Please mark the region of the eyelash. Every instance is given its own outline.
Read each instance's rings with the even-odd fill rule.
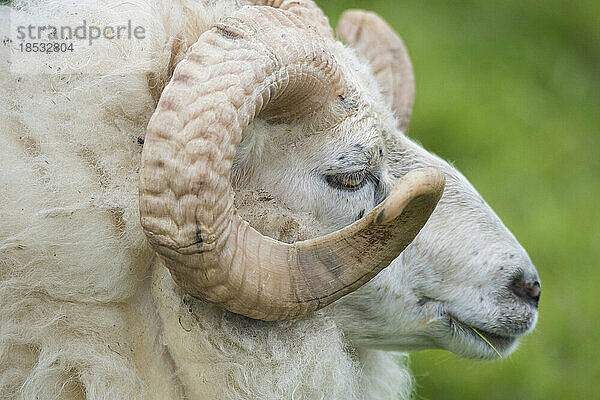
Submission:
[[[331,175],[328,175],[325,177],[328,184],[333,187],[341,190],[350,191],[356,191],[360,189],[364,186],[367,181],[367,172],[364,170],[347,173],[343,173]]]

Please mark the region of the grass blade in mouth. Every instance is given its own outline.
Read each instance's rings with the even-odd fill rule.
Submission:
[[[487,338],[486,338],[478,331],[473,327],[470,328],[487,343],[496,353],[499,357],[499,358],[503,358],[500,352],[489,342]]]

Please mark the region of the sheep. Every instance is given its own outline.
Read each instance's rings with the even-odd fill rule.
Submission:
[[[244,1],[113,1],[103,2],[22,1],[14,4],[11,19],[60,16],[61,24],[80,25],[82,16],[104,26],[130,19],[149,34],[144,40],[100,41],[68,56],[31,57],[26,64],[5,45],[0,69],[1,109],[0,243],[0,398],[88,399],[269,398],[410,398],[413,383],[402,351],[441,347],[466,357],[485,359],[496,355],[469,327],[480,330],[504,355],[514,350],[520,336],[531,331],[536,323],[540,280],[526,252],[464,177],[454,168],[405,136],[413,97],[412,69],[401,41],[377,15],[354,11],[343,15],[337,32],[350,46],[337,43],[325,18],[311,1],[248,2]],[[405,228],[406,238],[389,253],[373,267],[384,269],[375,276],[361,275],[366,284],[330,303],[296,309],[286,306],[271,314],[224,297],[209,295],[199,289],[194,269],[181,265],[177,251],[164,246],[152,207],[153,184],[178,186],[176,175],[154,182],[150,167],[171,162],[152,153],[172,109],[185,113],[187,100],[171,89],[184,90],[209,69],[184,69],[206,44],[235,45],[286,47],[286,42],[267,43],[254,26],[268,32],[283,21],[294,25],[277,33],[302,40],[302,47],[318,42],[345,83],[336,92],[327,84],[289,80],[289,86],[307,84],[305,95],[280,100],[250,121],[229,163],[234,197],[219,195],[205,201],[222,201],[261,235],[277,240],[277,246],[326,238],[354,227],[374,227],[380,210],[387,235]],[[198,232],[203,244],[212,241],[209,222]],[[401,222],[384,213],[396,204]],[[3,28],[9,27],[9,9],[2,8]],[[195,223],[191,230],[194,252],[199,243]],[[417,203],[421,212],[403,213]],[[377,247],[387,237],[366,242]],[[177,210],[166,210],[177,221]],[[247,317],[285,320],[271,322]]]

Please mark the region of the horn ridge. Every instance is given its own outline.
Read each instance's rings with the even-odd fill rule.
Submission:
[[[309,27],[313,29],[324,37],[333,39],[335,35],[329,23],[328,19],[314,1],[310,0],[252,0],[252,3],[258,6],[267,6],[289,11],[300,17],[308,23]]]

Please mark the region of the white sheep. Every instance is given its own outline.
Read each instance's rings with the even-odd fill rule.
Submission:
[[[22,1],[1,10],[3,37],[15,34],[9,22],[33,20],[76,26],[85,21],[100,27],[131,22],[146,29],[144,39],[98,40],[88,47],[85,39],[71,54],[19,54],[16,39],[1,48],[0,220],[0,399],[144,399],[409,398],[413,381],[399,352],[440,347],[471,358],[493,358],[496,354],[470,328],[478,328],[503,355],[514,351],[518,338],[536,325],[539,278],[525,251],[461,174],[405,136],[413,98],[412,70],[400,39],[375,15],[353,11],[342,17],[337,33],[353,47],[336,42],[322,12],[310,1],[254,1],[275,8],[250,6],[249,1],[111,1],[104,2]],[[248,244],[233,256],[219,244],[220,221],[231,217],[233,208],[259,232],[250,236],[276,253],[302,254],[302,246],[285,244],[309,239],[304,264],[284,258],[274,264],[284,278],[236,294],[222,269],[198,269],[223,263],[210,252],[247,260],[230,265],[253,274],[269,263]],[[317,279],[307,284],[301,307],[290,303],[289,277],[311,280],[310,268],[329,277],[340,268],[329,288]],[[227,150],[193,144],[199,131],[211,140],[223,133]],[[442,189],[441,177],[430,168],[444,172],[446,186],[437,207],[420,232]],[[352,293],[315,312],[309,312],[358,287],[387,265],[378,275]],[[222,307],[261,319],[301,318],[277,322],[258,321],[227,311]],[[259,115],[239,112],[260,97]],[[290,64],[278,75],[268,75],[269,68]],[[206,182],[195,179],[207,171],[214,171]],[[196,164],[214,159],[213,170]],[[204,185],[225,191],[223,195],[208,191]],[[346,247],[328,246],[343,241],[353,243]],[[235,72],[225,78],[210,79],[224,72]],[[192,146],[181,153],[168,147]],[[275,77],[268,86],[259,77]],[[226,218],[212,211],[221,207]],[[189,131],[176,128],[187,122]]]

